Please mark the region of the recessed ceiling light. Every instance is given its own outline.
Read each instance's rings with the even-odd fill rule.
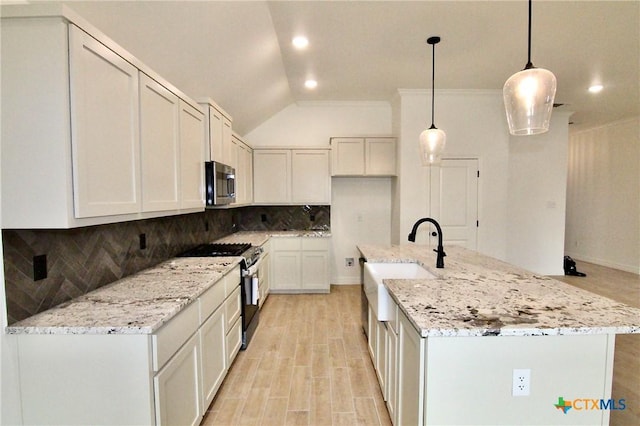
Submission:
[[[603,85],[597,84],[589,87],[588,91],[591,93],[598,93],[603,90]]]
[[[317,81],[312,79],[307,79],[304,84],[306,88],[311,89],[315,89],[317,86]]]
[[[304,36],[297,36],[292,39],[292,43],[295,48],[298,49],[304,49],[308,46],[309,42],[309,40]]]

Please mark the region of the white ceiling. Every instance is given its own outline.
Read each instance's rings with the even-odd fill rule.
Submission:
[[[508,77],[525,66],[527,59],[527,1],[265,1],[251,1],[67,2],[69,6],[191,97],[210,97],[234,117],[234,130],[244,135],[290,103],[300,101],[325,101],[390,100],[399,88],[431,88],[431,47],[426,44],[426,37],[440,35],[443,41],[436,46],[436,89],[500,90]],[[558,79],[556,102],[568,104],[563,108],[573,111],[573,129],[588,128],[640,114],[640,1],[562,1],[538,0],[533,3],[532,61],[536,66],[552,70]],[[307,35],[311,44],[306,51],[293,51],[290,40],[299,32]],[[303,83],[307,77],[315,77],[320,85],[313,91],[304,90]],[[606,86],[599,95],[590,95],[586,89],[596,81]]]

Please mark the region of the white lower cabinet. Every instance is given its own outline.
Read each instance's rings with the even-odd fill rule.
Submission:
[[[152,334],[20,334],[6,336],[17,340],[19,362],[20,392],[24,424],[62,424],[69,425],[92,424],[124,425],[139,424],[162,425],[198,425],[212,401],[241,345],[242,322],[240,316],[240,269],[239,264],[221,278],[194,301]],[[227,312],[232,320],[227,322]]]
[[[230,366],[239,351],[242,344],[242,330],[241,309],[241,294],[240,287],[237,286],[230,297],[226,300],[224,305],[226,318],[225,334],[226,348],[226,355],[227,365]]]
[[[398,342],[397,363],[398,367],[397,382],[397,425],[416,425],[423,424],[424,414],[423,398],[425,386],[424,380],[425,350],[425,339],[421,338],[413,326],[402,312],[398,312],[399,319],[398,324]]]
[[[329,256],[330,239],[313,237],[279,237],[271,239],[271,291],[284,293],[291,292],[295,293],[312,292],[329,292],[330,286],[330,279]]]
[[[225,310],[220,306],[206,321],[199,331],[202,368],[202,385],[204,402],[203,407],[207,407],[211,403],[225,376],[228,368],[226,352],[225,315]]]
[[[270,290],[270,277],[271,269],[270,265],[271,261],[270,250],[270,244],[268,240],[266,243],[262,245],[263,251],[261,258],[261,262],[258,268],[259,290],[259,305],[260,309],[261,309],[269,294]]]
[[[390,418],[393,424],[397,424],[396,418],[397,406],[397,373],[397,359],[398,339],[397,330],[394,330],[390,321],[387,330],[387,366],[386,389],[386,403]]]
[[[203,409],[201,396],[200,363],[200,340],[198,334],[194,334],[154,378],[154,386],[156,406],[156,417],[158,424],[175,425],[198,425],[203,415]]]
[[[386,403],[391,420],[394,425],[413,425],[422,424],[424,415],[423,411],[425,342],[418,334],[404,314],[394,305],[391,314],[391,320],[383,322],[377,320],[376,316],[371,307],[368,308],[368,347],[384,399]]]

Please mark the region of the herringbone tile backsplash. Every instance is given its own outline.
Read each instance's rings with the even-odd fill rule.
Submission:
[[[2,230],[8,321],[11,324],[146,268],[156,265],[195,245],[213,241],[238,230],[265,230],[329,228],[330,207],[285,206],[281,207],[249,207],[234,209],[209,210],[200,213],[64,230]],[[47,258],[47,278],[34,282],[33,256],[45,254]],[[147,249],[140,250],[140,234],[145,234]]]

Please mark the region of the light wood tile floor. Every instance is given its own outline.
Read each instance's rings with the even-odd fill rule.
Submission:
[[[201,425],[391,425],[368,352],[367,345],[360,323],[360,286],[331,286],[331,294],[270,295],[260,313],[260,325],[247,350],[240,352],[229,373]]]
[[[614,359],[614,370],[612,392],[612,398],[617,400],[622,398],[626,400],[626,410],[611,411],[610,426],[640,425],[640,334],[633,335],[616,335]],[[562,281],[628,305],[640,308],[640,276],[635,274],[584,262],[577,261],[577,270],[586,273],[587,277],[577,277],[569,276],[553,277]]]

